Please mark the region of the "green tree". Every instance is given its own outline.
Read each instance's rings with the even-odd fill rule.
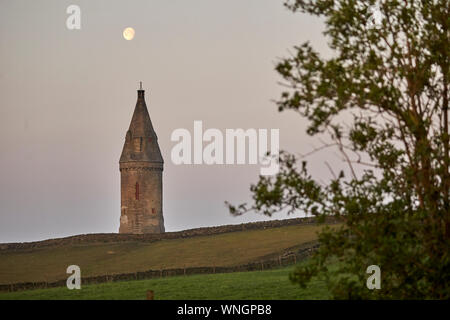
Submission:
[[[342,172],[335,174],[325,186],[316,182],[307,169],[307,163],[288,153],[280,154],[280,171],[276,176],[262,177],[251,187],[254,203],[235,206],[227,203],[232,214],[239,215],[252,210],[271,215],[286,208],[291,212],[301,211],[321,217],[334,216],[343,222],[337,230],[326,229],[319,234],[320,248],[307,265],[299,268],[291,275],[291,280],[303,286],[316,274],[325,274],[330,289],[335,298],[419,298],[450,299],[450,273],[449,142],[448,117],[450,4],[448,0],[399,1],[315,0],[295,0],[284,3],[291,10],[314,15],[325,19],[325,34],[334,53],[331,59],[323,59],[308,42],[294,48],[294,53],[277,64],[276,69],[283,79],[286,88],[277,102],[279,111],[292,110],[309,120],[307,131],[308,135],[327,135],[332,142],[323,147],[336,146],[348,165],[348,177]],[[373,264],[381,267],[381,290],[368,290],[366,286],[366,268]],[[344,125],[343,117],[350,121]]]

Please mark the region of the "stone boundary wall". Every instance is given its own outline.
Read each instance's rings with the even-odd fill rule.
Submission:
[[[256,222],[232,225],[227,225],[211,227],[205,227],[173,232],[168,232],[160,234],[129,234],[109,233],[89,234],[79,235],[62,238],[51,239],[35,242],[13,243],[0,243],[0,252],[6,250],[37,249],[47,247],[61,246],[78,244],[99,243],[126,242],[132,241],[153,242],[168,239],[174,239],[187,238],[199,236],[205,236],[233,232],[273,228],[295,225],[310,225],[316,223],[316,218],[312,217],[306,218],[298,218],[279,220]],[[337,223],[336,218],[330,217],[325,221],[328,223]]]
[[[217,266],[193,267],[173,269],[151,270],[141,272],[118,274],[97,276],[85,277],[81,277],[81,285],[92,284],[97,284],[110,282],[150,279],[174,276],[183,276],[199,274],[209,274],[267,270],[295,264],[307,258],[320,247],[317,242],[311,242],[306,244],[296,252],[287,252],[275,258],[250,263],[243,265],[221,267]],[[0,292],[10,292],[26,290],[51,288],[58,287],[65,287],[67,279],[51,282],[32,282],[8,284],[0,284]]]

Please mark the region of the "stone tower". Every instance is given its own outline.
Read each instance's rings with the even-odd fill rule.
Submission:
[[[161,233],[165,232],[162,208],[162,184],[163,160],[158,143],[156,134],[154,130],[150,119],[145,100],[144,91],[141,84],[140,90],[137,91],[137,101],[129,128],[126,134],[123,150],[119,161],[121,177],[121,212],[119,233],[132,233],[136,234],[149,233]]]

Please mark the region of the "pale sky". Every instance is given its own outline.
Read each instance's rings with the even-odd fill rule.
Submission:
[[[278,58],[286,56],[293,46],[309,40],[321,54],[329,54],[323,32],[323,23],[316,18],[288,11],[280,0],[194,0],[124,1],[0,0],[0,242],[21,242],[80,234],[118,232],[120,212],[120,177],[118,161],[135,104],[139,80],[143,82],[147,104],[165,161],[164,176],[164,213],[166,232],[198,227],[230,224],[269,219],[257,214],[248,214],[242,217],[232,217],[224,205],[225,200],[238,204],[250,200],[249,186],[258,180],[259,165],[173,165],[169,155],[175,143],[169,140],[171,133],[178,128],[185,128],[192,132],[194,120],[202,120],[205,129],[249,128],[280,129],[280,149],[296,152],[308,152],[318,141],[305,135],[306,122],[293,112],[278,113],[274,100],[278,98],[283,89],[277,83],[280,79],[273,68]],[[342,162],[331,153],[326,151],[312,159],[311,169],[320,178],[326,179],[330,174],[323,161],[339,166]],[[67,30],[66,25],[66,9],[71,3],[81,7],[81,30]],[[126,27],[133,27],[136,32],[135,38],[127,42],[121,34]],[[287,215],[281,214],[274,218],[285,219]]]

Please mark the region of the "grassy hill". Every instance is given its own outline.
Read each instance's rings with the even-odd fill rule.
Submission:
[[[153,242],[129,241],[102,243],[90,243],[68,244],[38,248],[29,248],[10,250],[0,250],[0,283],[4,284],[22,282],[54,281],[67,278],[66,267],[73,264],[80,266],[83,277],[109,274],[113,274],[162,269],[204,266],[229,266],[243,264],[282,253],[289,248],[294,248],[306,243],[317,239],[317,232],[322,226],[309,224],[307,225],[296,225],[274,228],[233,232],[176,239],[167,239]]]
[[[306,288],[301,288],[297,285],[292,284],[289,280],[288,275],[295,267],[290,267],[265,271],[243,272],[224,274],[195,275],[170,277],[158,279],[140,280],[89,285],[82,285],[81,290],[69,290],[64,287],[23,291],[8,293],[0,293],[0,300],[17,299],[48,299],[52,300],[65,299],[134,299],[139,300],[146,299],[146,290],[153,290],[156,300],[161,299],[165,300],[176,299],[184,300],[195,299],[235,299],[239,300],[248,299],[330,299],[324,280],[313,279]]]

